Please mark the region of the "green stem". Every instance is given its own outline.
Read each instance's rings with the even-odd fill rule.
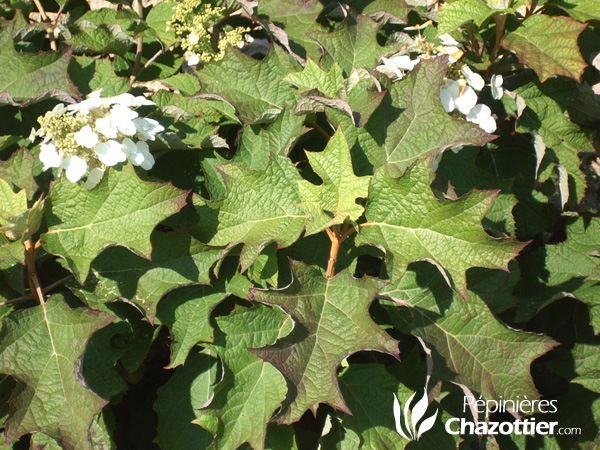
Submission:
[[[491,65],[495,60],[499,53],[504,35],[506,24],[507,18],[507,14],[502,13],[494,15],[494,19],[496,23],[496,39],[494,48],[490,54],[490,59],[489,61]]]

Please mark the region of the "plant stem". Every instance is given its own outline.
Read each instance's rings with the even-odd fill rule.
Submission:
[[[40,305],[44,303],[44,299],[43,294],[37,275],[35,260],[36,252],[40,245],[39,240],[34,244],[31,239],[31,238],[24,242],[26,265],[28,274],[28,278],[30,290],[35,299],[40,303]]]
[[[500,50],[501,45],[504,35],[507,18],[507,14],[501,13],[494,15],[494,19],[496,23],[496,36],[495,45],[490,55],[490,60],[489,58],[490,66],[494,62]]]
[[[140,72],[143,46],[143,37],[141,36],[137,38],[136,57],[133,69],[133,72],[130,78],[130,86],[135,81]],[[134,0],[132,6],[133,10],[139,15],[140,19],[143,18],[143,6],[140,0]]]
[[[7,306],[11,304],[14,304],[19,302],[34,299],[36,298],[33,294],[29,294],[24,296],[5,301],[6,302],[0,302],[0,307]],[[68,275],[42,289],[42,291],[44,294],[63,284],[66,281],[72,277],[72,275]]]
[[[340,246],[350,235],[356,231],[353,227],[348,224],[344,224],[344,226],[340,231],[340,225],[334,225],[332,229],[325,229],[331,241],[331,246],[326,275],[327,278],[332,278],[335,274],[335,270]]]
[[[525,17],[526,18],[530,17],[535,11],[537,7],[538,1],[539,0],[532,0],[531,3],[530,7],[527,9]]]

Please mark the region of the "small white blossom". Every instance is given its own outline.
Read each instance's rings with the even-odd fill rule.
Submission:
[[[88,174],[87,179],[84,185],[84,188],[88,189],[92,189],[93,188],[100,182],[103,177],[104,173],[104,170],[99,168],[93,168]]]
[[[448,34],[444,34],[438,37],[442,43],[442,53],[449,55],[449,64],[452,64],[456,62],[462,57],[464,53],[462,49],[460,48],[461,46],[457,41]]]
[[[96,127],[101,134],[110,139],[116,139],[118,132],[118,128],[110,119],[104,118],[98,118],[95,122]]]
[[[376,69],[387,76],[394,79],[402,79],[405,75],[406,72],[413,70],[420,60],[416,59],[412,60],[409,55],[395,55],[390,58],[382,57],[383,64],[376,67]]]
[[[476,104],[472,109],[466,116],[467,120],[476,124],[480,126],[485,132],[491,133],[496,130],[496,123],[494,118],[492,117],[490,108],[486,105],[482,104]]]
[[[93,131],[89,125],[86,125],[79,131],[74,134],[74,138],[77,144],[90,149],[94,147],[98,143],[99,139],[98,135]]]
[[[502,75],[493,75],[490,82],[491,88],[492,97],[497,100],[501,99],[503,95],[503,90],[502,86],[503,82],[503,78]]]
[[[187,63],[189,66],[194,66],[198,64],[200,60],[199,57],[200,56],[196,54],[192,54],[188,60]]]
[[[137,112],[133,111],[126,106],[119,104],[117,104],[112,106],[110,113],[110,119],[113,124],[115,124],[119,131],[123,134],[129,136],[134,136],[137,131],[133,122],[133,119],[137,118],[138,116]]]
[[[137,118],[132,120],[138,133],[142,140],[149,140],[154,141],[156,133],[164,131],[164,127],[157,122],[156,120],[147,118]]]
[[[155,105],[155,103],[143,96],[134,96],[128,93],[124,93],[116,97],[114,103],[124,106],[129,107],[135,107],[151,105]]]
[[[127,158],[127,156],[123,150],[122,145],[118,142],[114,140],[110,140],[99,144],[95,146],[95,152],[98,158],[101,162],[107,166],[113,166],[120,162],[124,162]]]
[[[460,90],[460,86],[458,82],[454,80],[444,79],[441,86],[440,91],[440,100],[445,111],[448,112],[452,112],[455,108],[454,99],[458,97]]]
[[[77,156],[72,156],[64,159],[59,170],[64,168],[66,176],[68,180],[74,183],[80,180],[84,176],[87,171],[88,166],[86,161],[81,158]]]
[[[43,170],[47,170],[49,168],[54,168],[59,167],[62,163],[63,159],[62,155],[58,152],[53,144],[47,144],[43,143],[41,146],[40,157],[39,155],[40,160],[44,165]]]
[[[454,107],[462,113],[466,115],[470,112],[477,103],[478,97],[474,90],[469,86],[464,86],[460,93],[459,91],[459,96],[454,99]]]
[[[124,138],[122,148],[125,153],[133,165],[140,166],[147,171],[153,167],[155,161],[153,157],[150,153],[147,143],[143,141],[139,141],[135,143],[129,138]]]
[[[460,69],[467,82],[471,87],[477,91],[481,91],[485,85],[484,79],[479,74],[472,71],[469,67],[465,65]]]

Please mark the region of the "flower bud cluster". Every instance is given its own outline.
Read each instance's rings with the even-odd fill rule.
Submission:
[[[375,69],[396,81],[401,79],[409,72],[423,59],[427,59],[441,55],[448,54],[448,66],[447,77],[443,80],[440,91],[440,100],[445,111],[450,112],[457,111],[467,120],[476,124],[486,132],[491,133],[496,130],[496,122],[489,107],[479,101],[478,93],[486,86],[484,79],[477,73],[473,72],[469,66],[460,62],[464,53],[459,43],[448,35],[443,35],[437,38],[441,45],[429,42],[419,36],[415,40],[412,49],[419,53],[417,57],[413,59],[409,55],[400,53],[388,58],[382,57],[382,64]],[[490,81],[491,94],[494,99],[500,99],[503,94],[502,84],[503,80],[502,75],[493,75]],[[417,30],[420,27],[412,27]]]
[[[167,29],[173,29],[181,42],[181,47],[192,54],[187,63],[192,66],[201,62],[206,63],[221,60],[224,56],[227,45],[242,47],[245,43],[244,34],[251,31],[247,28],[239,27],[222,30],[220,38],[217,44],[217,50],[213,49],[211,34],[215,25],[225,18],[225,7],[215,6],[206,0],[184,0],[174,5],[174,13],[171,20],[167,21]]]
[[[130,93],[108,98],[100,98],[101,90],[92,93],[82,102],[70,105],[58,104],[53,110],[38,118],[40,128],[32,131],[30,138],[32,142],[36,137],[42,137],[40,159],[44,165],[44,169],[57,168],[59,177],[63,171],[71,182],[77,182],[87,174],[86,187],[91,188],[99,182],[108,167],[124,162],[128,159],[135,165],[148,170],[154,165],[154,159],[146,142],[155,140],[155,135],[165,129],[156,120],[140,117],[134,109],[144,105],[154,105],[154,103],[142,96],[133,97]]]

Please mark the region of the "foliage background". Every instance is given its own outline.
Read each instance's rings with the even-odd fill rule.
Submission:
[[[0,439],[6,448],[132,448],[377,449],[416,448],[597,449],[600,414],[600,329],[597,129],[600,123],[599,8],[596,0],[451,0],[295,1],[227,1],[223,25],[246,26],[255,39],[269,39],[268,53],[249,56],[230,46],[222,60],[189,69],[176,35],[165,26],[174,11],[170,2],[1,1],[0,6],[0,335]],[[73,103],[101,87],[105,97],[130,92],[149,97],[157,104],[142,111],[168,128],[152,145],[156,165],[147,173],[127,164],[112,168],[92,191],[42,170],[38,146],[27,139],[38,118],[60,102]],[[484,76],[504,75],[505,96],[498,101],[483,93],[499,124],[494,136],[442,109],[438,95],[448,56],[423,61],[403,79],[393,82],[375,70],[382,57],[411,50],[417,37],[431,43],[447,32],[464,46],[463,62]],[[534,417],[583,430],[579,436],[501,436],[495,437],[449,436],[442,427],[446,418],[461,417],[465,392],[489,399],[557,399],[559,413]],[[424,386],[441,419],[421,440],[408,442],[396,432],[392,413],[393,393],[404,403]],[[490,420],[511,420],[509,415],[493,414]],[[431,20],[428,27],[404,30]]]

